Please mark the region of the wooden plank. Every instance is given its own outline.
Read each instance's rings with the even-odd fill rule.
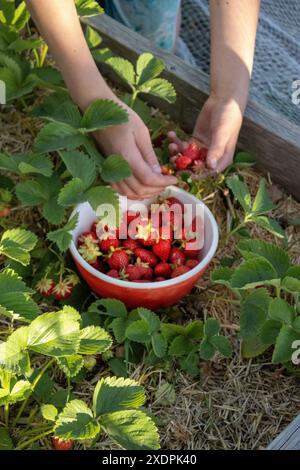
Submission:
[[[171,81],[176,89],[178,98],[176,104],[172,105],[149,95],[145,96],[145,100],[166,112],[188,132],[192,131],[197,116],[209,93],[209,79],[201,70],[185,63],[179,58],[169,53],[155,47],[147,39],[125,27],[106,15],[83,20],[100,32],[106,46],[109,47],[114,53],[135,62],[138,55],[148,50],[165,61],[166,67],[165,77]],[[279,183],[298,199],[300,200],[300,127],[291,123],[285,118],[257,103],[250,101],[245,112],[245,117],[239,140],[239,146],[253,153],[257,159],[258,166],[262,171],[270,173],[275,181]],[[116,78],[115,74],[106,66],[98,65],[105,76]]]
[[[271,442],[267,449],[268,450],[300,450],[300,414],[275,440]]]

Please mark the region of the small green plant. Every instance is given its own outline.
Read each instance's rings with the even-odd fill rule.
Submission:
[[[294,341],[300,340],[300,306],[299,302],[300,290],[300,266],[292,263],[286,251],[273,244],[255,240],[242,240],[238,245],[239,250],[245,260],[237,267],[222,267],[215,269],[211,276],[213,281],[226,286],[233,291],[239,300],[241,309],[240,320],[240,336],[243,342],[243,353],[245,357],[254,357],[262,353],[273,345],[274,347],[272,359],[273,363],[288,363],[291,359],[293,352],[293,345]]]
[[[253,201],[250,192],[245,182],[244,182],[236,175],[226,178],[226,184],[231,191],[244,212],[242,220],[238,220],[234,211],[233,218],[234,216],[234,225],[232,229],[229,233],[229,237],[237,233],[243,234],[245,227],[249,224],[256,224],[279,238],[284,239],[285,235],[283,230],[277,221],[267,216],[275,207],[271,200],[268,192],[266,188],[266,179],[260,178],[258,191]]]
[[[199,365],[200,359],[211,360],[218,351],[226,357],[231,357],[231,344],[226,337],[220,335],[220,326],[217,320],[209,319],[205,322],[197,320],[183,326],[175,324],[162,322],[156,313],[144,308],[138,308],[128,312],[125,306],[122,302],[112,299],[101,299],[91,304],[84,318],[88,325],[95,321],[99,322],[107,331],[112,331],[117,345],[124,345],[123,357],[108,357],[109,363],[115,373],[126,374],[126,365],[131,362],[139,363],[142,355],[145,363],[151,365],[176,362],[184,370],[192,375],[199,375]]]

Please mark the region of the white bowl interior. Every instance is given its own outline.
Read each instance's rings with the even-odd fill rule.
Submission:
[[[213,257],[217,248],[218,242],[218,227],[214,217],[208,207],[194,196],[183,190],[174,186],[169,186],[161,195],[177,197],[183,204],[201,205],[203,209],[204,219],[204,243],[201,252],[201,261],[197,266],[187,273],[179,277],[156,283],[138,283],[130,282],[109,277],[98,271],[88,264],[80,255],[76,247],[78,237],[85,231],[89,231],[91,226],[96,220],[96,214],[88,202],[80,204],[75,208],[71,217],[76,213],[79,214],[77,226],[72,233],[72,241],[70,250],[74,258],[89,272],[99,278],[116,285],[139,288],[144,288],[151,287],[152,289],[161,287],[165,285],[170,285],[175,284],[182,280],[187,279],[203,269],[209,263]],[[126,198],[120,196],[121,210],[126,207]],[[127,200],[127,208],[130,209],[137,202]],[[143,203],[151,204],[152,200],[147,200]]]

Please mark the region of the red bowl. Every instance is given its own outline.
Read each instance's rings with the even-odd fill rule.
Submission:
[[[216,251],[218,243],[218,227],[215,219],[208,207],[191,194],[176,187],[171,186],[166,189],[163,194],[169,196],[173,196],[179,199],[183,204],[190,204],[194,209],[198,206],[201,206],[204,222],[204,241],[199,264],[188,272],[181,276],[161,282],[137,283],[112,278],[96,270],[85,261],[79,253],[76,247],[77,240],[81,233],[89,230],[92,224],[96,219],[96,214],[88,203],[84,203],[77,206],[72,215],[79,213],[78,223],[75,229],[72,233],[72,241],[70,247],[70,251],[80,273],[95,294],[100,297],[109,298],[115,298],[121,300],[130,309],[142,306],[153,310],[168,307],[175,304],[187,294],[188,294],[203,275],[210,263]],[[130,208],[137,201],[127,201],[127,207]],[[125,198],[121,198],[121,205],[124,209]],[[149,205],[151,200],[144,201]]]

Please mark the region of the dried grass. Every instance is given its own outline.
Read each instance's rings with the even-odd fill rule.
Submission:
[[[234,346],[233,360],[227,361],[218,357],[211,365],[203,363],[201,378],[193,379],[178,371],[170,371],[150,369],[140,365],[132,373],[132,377],[141,379],[147,390],[150,409],[157,419],[160,428],[163,448],[170,449],[258,449],[265,448],[272,439],[299,413],[300,399],[299,377],[291,376],[271,365],[269,353],[257,360],[248,361],[241,357],[239,340],[237,334],[239,319],[239,311],[236,305],[231,303],[232,295],[226,288],[214,285],[209,281],[209,272],[195,290],[180,306],[184,321],[191,319],[212,316],[219,320]],[[15,108],[10,108],[0,115],[1,125],[0,150],[10,152],[24,152],[30,149],[33,137],[36,133],[39,126],[29,117]],[[273,184],[270,179],[272,195],[279,205],[274,214],[286,227],[288,238],[288,251],[294,262],[300,263],[300,231],[299,226],[288,225],[290,221],[298,217],[300,213],[300,204]],[[215,215],[223,235],[217,255],[212,266],[217,265],[222,256],[237,256],[235,242],[224,243],[230,212],[220,191],[205,191],[205,200]],[[160,406],[155,397],[156,390],[163,379],[174,384],[176,391],[176,403],[170,406]],[[91,389],[101,374],[100,372],[90,382],[84,381],[76,390],[76,395],[84,399],[91,397]],[[250,186],[252,193],[256,193],[260,176],[254,169],[242,171],[243,176]],[[256,238],[275,242],[274,237],[258,227],[251,227],[251,235]],[[31,224],[33,219],[31,211],[22,211],[21,215],[16,210],[14,217],[15,224],[21,221]],[[102,449],[111,449],[111,442],[105,439],[95,446]],[[6,321],[1,321],[3,328]],[[49,445],[45,440],[45,448]]]

